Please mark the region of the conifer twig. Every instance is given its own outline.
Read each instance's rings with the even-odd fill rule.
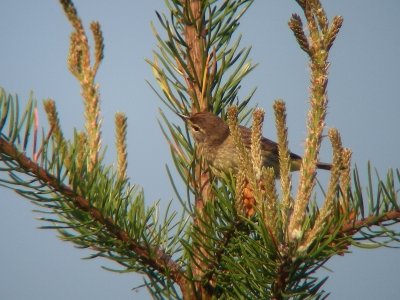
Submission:
[[[115,224],[111,218],[103,215],[101,211],[91,205],[89,200],[77,194],[69,187],[59,182],[59,180],[37,164],[20,152],[11,144],[4,139],[0,137],[0,151],[1,155],[5,155],[14,159],[26,174],[31,174],[44,183],[52,190],[81,210],[88,213],[94,220],[105,226],[110,233],[126,245],[131,250],[135,252],[141,262],[153,268],[166,276],[172,277],[175,282],[182,287],[184,282],[182,270],[174,260],[160,248],[154,248],[150,245],[141,245],[137,243],[130,237],[128,233]]]

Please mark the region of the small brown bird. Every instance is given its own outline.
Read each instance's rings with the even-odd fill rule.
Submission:
[[[201,153],[205,159],[211,166],[219,171],[236,173],[239,165],[239,156],[233,138],[230,133],[229,126],[219,117],[210,112],[200,112],[189,116],[180,115],[185,121],[189,127],[192,135]],[[274,167],[276,178],[279,178],[279,163],[278,144],[264,137],[261,138],[261,152],[263,159],[263,163],[265,167]],[[241,126],[239,126],[244,144],[250,150],[251,142],[251,129]],[[291,171],[296,171],[300,169],[302,159],[298,154],[290,153],[291,163]],[[330,170],[332,165],[325,163],[318,163],[317,167],[321,169]]]

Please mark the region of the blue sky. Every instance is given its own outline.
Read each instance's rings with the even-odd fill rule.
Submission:
[[[330,61],[328,126],[340,129],[344,145],[353,149],[353,162],[365,175],[367,160],[371,161],[383,177],[388,168],[399,168],[398,151],[400,144],[398,129],[400,71],[400,36],[398,32],[398,18],[400,14],[400,2],[396,0],[377,1],[367,0],[328,0],[323,2],[330,17],[339,14],[344,17],[344,25],[332,49]],[[150,22],[156,20],[154,10],[165,11],[164,0],[135,1],[123,0],[113,1],[75,0],[75,4],[86,26],[94,19],[101,23],[105,41],[105,58],[98,75],[101,92],[103,124],[103,145],[108,145],[107,160],[111,162],[114,156],[113,121],[115,112],[122,111],[128,115],[129,177],[144,188],[147,204],[159,199],[166,204],[174,195],[166,176],[165,163],[171,164],[168,148],[157,123],[159,107],[163,106],[144,80],[153,82],[151,70],[143,59],[152,57],[155,41],[150,29]],[[73,248],[72,244],[61,242],[56,236],[56,232],[36,229],[43,224],[35,218],[41,215],[31,211],[36,208],[26,200],[3,188],[0,203],[0,233],[2,240],[0,251],[0,299],[149,299],[147,290],[130,291],[142,282],[140,275],[111,273],[101,269],[101,265],[116,266],[103,260],[80,260],[91,252]],[[71,29],[57,0],[2,0],[0,6],[2,13],[0,20],[0,85],[10,93],[16,93],[24,102],[32,90],[39,101],[48,98],[56,100],[65,134],[70,137],[74,127],[82,128],[83,119],[79,85],[67,69],[66,60]],[[242,20],[238,31],[243,34],[242,46],[252,46],[251,59],[260,66],[242,83],[243,94],[257,87],[253,102],[267,110],[263,133],[274,140],[275,134],[272,106],[273,101],[278,98],[285,99],[287,106],[290,148],[301,155],[305,129],[309,76],[306,56],[297,46],[287,24],[292,12],[300,12],[293,0],[256,1]],[[354,253],[333,259],[327,264],[334,272],[321,271],[330,277],[325,287],[331,294],[330,299],[395,299],[399,294],[400,251],[392,249],[362,250],[352,248]],[[321,155],[323,161],[330,161],[330,146],[325,142]]]

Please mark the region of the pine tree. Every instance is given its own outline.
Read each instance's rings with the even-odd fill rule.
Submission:
[[[244,299],[323,298],[327,295],[323,288],[326,278],[317,278],[314,273],[333,256],[346,254],[350,245],[363,246],[365,240],[377,247],[396,242],[398,233],[394,226],[399,218],[396,181],[400,180],[400,171],[389,171],[385,180],[373,179],[369,169],[369,194],[365,195],[356,169],[351,170],[351,151],[343,147],[338,129],[330,129],[328,133],[333,153],[329,182],[318,202],[313,199],[317,183],[316,166],[324,128],[328,102],[327,94],[329,54],[343,21],[341,17],[328,18],[319,0],[296,0],[304,16],[293,14],[288,24],[300,48],[308,55],[310,68],[310,104],[304,155],[295,194],[289,165],[288,132],[286,124],[286,105],[282,99],[274,103],[280,162],[280,179],[276,181],[273,169],[262,167],[260,159],[260,141],[263,111],[249,106],[254,90],[242,100],[239,95],[242,80],[254,67],[249,58],[251,48],[241,48],[239,39],[232,41],[241,17],[252,4],[251,0],[204,1],[196,0],[166,0],[170,16],[156,14],[164,33],[153,30],[159,46],[149,62],[159,87],[152,87],[169,111],[186,116],[201,111],[210,111],[227,120],[241,158],[240,173],[216,175],[199,152],[184,124],[173,124],[162,111],[162,126],[177,171],[186,187],[186,192],[180,191],[172,171],[167,172],[184,212],[168,212],[160,219],[158,203],[147,208],[144,201],[144,193],[127,178],[127,117],[121,113],[115,115],[117,168],[105,164],[101,137],[100,94],[95,78],[103,57],[104,42],[99,22],[93,22],[90,27],[94,42],[94,54],[90,53],[87,33],[72,2],[68,0],[59,0],[73,28],[67,67],[80,83],[85,109],[85,127],[83,131],[76,130],[73,138],[67,139],[63,133],[54,100],[44,101],[49,127],[40,131],[36,103],[31,100],[21,114],[18,100],[2,90],[0,97],[0,152],[1,170],[10,176],[1,178],[2,183],[39,206],[49,227],[58,230],[63,239],[94,251],[93,257],[107,257],[129,272],[139,272],[147,275],[145,283],[155,299]],[[253,117],[251,152],[246,152],[238,133],[239,122]]]

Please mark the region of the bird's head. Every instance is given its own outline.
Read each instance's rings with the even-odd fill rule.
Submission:
[[[188,126],[194,139],[198,144],[217,145],[223,142],[229,135],[229,128],[227,124],[219,117],[210,112],[199,112],[189,116],[180,115],[184,120]]]

